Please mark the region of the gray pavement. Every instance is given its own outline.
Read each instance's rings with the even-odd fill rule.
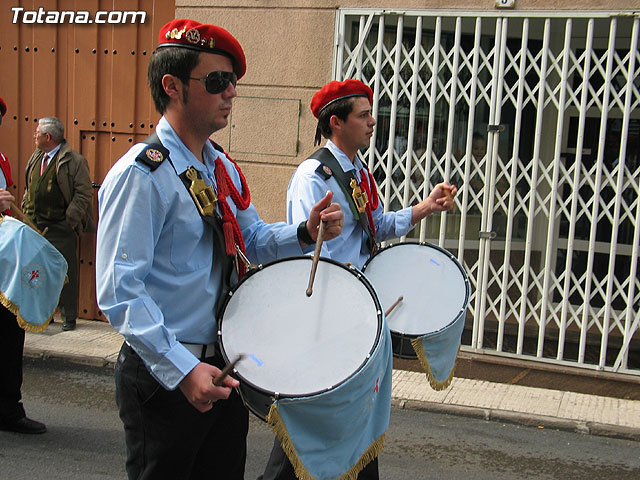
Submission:
[[[393,370],[392,404],[396,408],[414,409],[477,417],[489,420],[523,424],[540,428],[554,428],[592,434],[640,440],[640,400],[630,400],[565,391],[483,381],[455,377],[448,389],[441,391],[432,390],[424,374],[410,371]],[[79,320],[75,331],[63,332],[59,319],[42,333],[26,333],[25,356],[35,358],[54,358],[99,367],[113,368],[123,339],[107,322]]]

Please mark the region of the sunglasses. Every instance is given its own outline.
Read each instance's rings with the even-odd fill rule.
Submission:
[[[218,71],[214,71],[207,74],[206,76],[201,78],[189,77],[189,79],[197,80],[203,82],[208,93],[213,94],[218,94],[226,90],[230,82],[235,87],[237,83],[237,77],[234,72]]]

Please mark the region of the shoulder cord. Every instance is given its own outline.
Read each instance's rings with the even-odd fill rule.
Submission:
[[[241,230],[236,218],[225,198],[229,195],[239,210],[246,210],[250,204],[250,193],[245,178],[236,162],[231,159],[227,153],[222,150],[225,155],[233,164],[240,178],[242,193],[241,195],[231,179],[227,170],[220,156],[215,161],[215,174],[218,191],[218,200],[222,214],[223,229],[225,238],[226,255],[236,256],[235,246],[238,245],[243,254],[245,254],[245,245]],[[244,262],[237,262],[239,280],[246,272],[246,267]],[[214,148],[218,149],[216,144],[212,142]]]
[[[372,212],[378,208],[379,204],[379,198],[374,178],[366,166],[364,166],[360,173],[361,173],[361,180],[360,185],[367,195],[369,202],[367,202],[366,209],[367,215],[374,237],[376,237],[376,229],[372,214]],[[364,178],[364,174],[368,175],[368,179]]]

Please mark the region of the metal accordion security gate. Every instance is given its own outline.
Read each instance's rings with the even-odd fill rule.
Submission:
[[[342,9],[338,12],[335,38],[334,79],[359,78],[374,89],[373,113],[378,123],[369,148],[362,153],[374,175],[386,210],[412,205],[426,197],[436,183],[445,180],[459,186],[455,211],[427,217],[405,241],[430,241],[455,253],[469,274],[473,288],[462,348],[585,368],[640,375],[640,275],[638,265],[640,242],[640,90],[639,17],[632,12],[497,12],[393,11],[366,9]]]

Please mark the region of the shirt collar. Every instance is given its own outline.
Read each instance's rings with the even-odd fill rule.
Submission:
[[[48,155],[48,159],[50,160],[53,159],[60,149],[62,144],[58,144],[55,148],[48,152],[44,152],[43,159],[44,157],[44,155]]]
[[[163,115],[156,127],[156,132],[163,145],[169,150],[171,160],[177,172],[181,173],[187,170],[191,166],[207,177],[214,181],[213,173],[215,168],[215,160],[222,154],[216,150],[208,140],[203,147],[204,166],[186,146]]]
[[[334,156],[338,161],[340,165],[344,172],[346,172],[350,170],[354,170],[354,165],[345,153],[330,140],[327,140],[325,147],[329,149]]]
[[[349,158],[335,143],[328,139],[325,147],[329,149],[334,156],[338,161],[340,165],[344,172],[348,172],[350,170],[355,170],[356,176],[360,181],[360,172],[364,165],[360,158],[359,154],[357,152],[353,163]]]

